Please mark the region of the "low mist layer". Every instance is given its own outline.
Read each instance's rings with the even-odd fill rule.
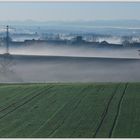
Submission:
[[[135,82],[140,81],[140,77],[139,73],[140,65],[139,53],[138,49],[134,48],[129,49],[123,48],[122,49],[116,48],[112,49],[106,48],[101,48],[93,47],[95,48],[80,46],[71,47],[67,46],[39,46],[33,45],[35,46],[31,46],[20,48],[14,47],[10,49],[11,57],[8,61],[0,56],[0,82]],[[2,54],[6,49],[1,49]]]
[[[14,56],[13,59],[14,63],[10,68],[7,73],[3,74],[1,74],[0,78],[0,82],[53,82],[136,82],[140,81],[140,76],[139,72],[140,66],[140,60],[138,59],[134,59],[104,58],[96,58],[66,57],[44,56],[46,57],[37,56],[39,57],[33,56]]]
[[[37,46],[39,45],[33,45],[35,46],[19,47],[11,47],[10,49],[10,53],[13,54],[31,55],[37,55],[54,56],[67,56],[84,57],[104,57],[111,58],[109,57],[118,58],[140,58],[139,53],[137,48],[99,48],[95,46],[95,47],[76,46],[55,46],[49,45],[47,46],[43,45]],[[3,53],[4,53],[5,49],[0,48],[0,52]]]

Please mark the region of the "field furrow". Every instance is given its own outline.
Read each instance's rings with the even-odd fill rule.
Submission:
[[[43,138],[47,137],[56,138],[87,138],[98,137],[102,138],[115,137],[140,137],[139,133],[140,127],[140,120],[139,116],[140,112],[140,101],[139,103],[140,95],[140,83],[68,83],[66,84],[60,83],[56,84],[6,84],[0,86],[0,138]]]
[[[96,129],[94,134],[93,137],[96,137],[99,132],[99,130],[100,130],[102,125],[103,125],[104,120],[107,115],[109,108],[113,98],[114,97],[119,86],[119,84],[112,93],[111,97],[109,99],[109,101],[108,101],[106,106],[101,116],[102,116],[98,126],[97,125],[97,129]]]
[[[128,84],[125,95],[124,94],[123,100],[121,104],[120,109],[118,115],[118,117],[116,121],[116,124],[113,131],[112,136],[112,137],[123,138],[139,138],[140,136],[140,116],[140,84],[138,83],[132,83]]]
[[[0,116],[1,114],[0,119],[1,119],[8,115],[10,113],[14,111],[20,107],[24,105],[32,100],[43,93],[43,89],[42,91],[35,93],[37,92],[31,93],[33,94],[30,98],[30,94],[29,97],[28,95],[26,100],[24,100],[24,97],[19,103],[19,104],[14,103],[16,104],[11,104],[8,108],[7,107],[2,110],[7,112],[2,112],[1,110],[0,114],[1,112]],[[8,110],[6,110],[7,108]],[[25,96],[25,98],[26,98],[26,97]]]
[[[113,124],[110,131],[109,136],[110,139],[112,136],[112,134],[116,125],[119,114],[121,105],[123,100],[123,98],[125,94],[127,89],[128,84],[129,83],[125,84],[125,87],[123,91],[119,101],[118,104],[116,113]]]

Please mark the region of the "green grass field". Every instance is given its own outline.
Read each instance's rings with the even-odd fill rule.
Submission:
[[[86,84],[77,83],[73,84],[8,84],[1,84],[0,87],[0,137],[5,138],[9,137],[12,138],[19,137],[17,138],[31,137],[35,138],[42,137],[73,138],[77,138],[84,137],[82,138],[99,137],[103,138],[114,137],[128,137],[126,138],[135,137],[140,137],[140,83],[115,83],[117,84],[109,83],[88,83]]]

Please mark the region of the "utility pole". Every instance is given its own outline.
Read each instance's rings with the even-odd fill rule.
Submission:
[[[6,54],[9,55],[9,26],[7,24],[6,29]]]

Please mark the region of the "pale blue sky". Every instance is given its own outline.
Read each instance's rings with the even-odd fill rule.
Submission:
[[[38,2],[34,3],[20,2],[21,3],[13,2],[0,2],[0,20],[30,20],[28,19],[34,20],[45,21],[49,21],[56,20],[54,21],[82,20],[91,20],[110,19],[108,20],[117,19],[136,19],[140,20],[140,2],[138,3],[122,3],[116,2],[118,3],[108,2],[102,2],[96,3],[98,2],[78,3],[66,3],[58,2],[60,3],[52,2],[53,3],[47,2]]]

